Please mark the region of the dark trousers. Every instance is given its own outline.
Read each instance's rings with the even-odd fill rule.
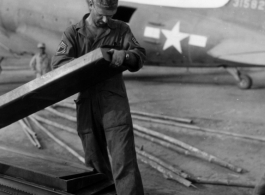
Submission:
[[[259,182],[255,187],[253,194],[254,195],[265,195],[265,173],[264,175]]]
[[[114,180],[116,189],[118,195],[144,195],[142,182],[137,162],[136,156],[132,123],[128,101],[127,97],[123,97],[109,92],[104,93],[100,93],[88,99],[81,99],[77,104],[77,130],[82,142],[85,153],[85,158],[87,166],[95,168],[98,172],[106,175],[109,179]],[[108,149],[111,157],[112,162],[110,162],[108,155]]]

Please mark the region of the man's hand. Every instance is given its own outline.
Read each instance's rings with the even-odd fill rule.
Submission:
[[[116,68],[120,67],[123,63],[125,58],[125,54],[126,55],[124,50],[118,50],[112,49],[108,51],[108,53],[112,54],[112,60],[110,66]]]

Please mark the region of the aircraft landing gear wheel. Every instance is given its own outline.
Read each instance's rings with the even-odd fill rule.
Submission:
[[[252,81],[251,77],[247,75],[241,74],[240,77],[240,81],[238,83],[238,87],[241,89],[250,89],[252,85]]]

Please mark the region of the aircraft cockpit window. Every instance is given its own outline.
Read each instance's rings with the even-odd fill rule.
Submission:
[[[138,3],[150,5],[164,6],[168,7],[172,7],[191,8],[216,8],[221,7],[227,4],[230,0],[121,0],[119,1],[127,2]]]

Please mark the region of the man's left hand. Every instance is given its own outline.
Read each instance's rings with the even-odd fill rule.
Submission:
[[[125,58],[125,54],[126,55],[124,50],[118,50],[112,49],[108,51],[108,53],[112,54],[112,60],[110,66],[116,68],[120,67],[123,63]]]

